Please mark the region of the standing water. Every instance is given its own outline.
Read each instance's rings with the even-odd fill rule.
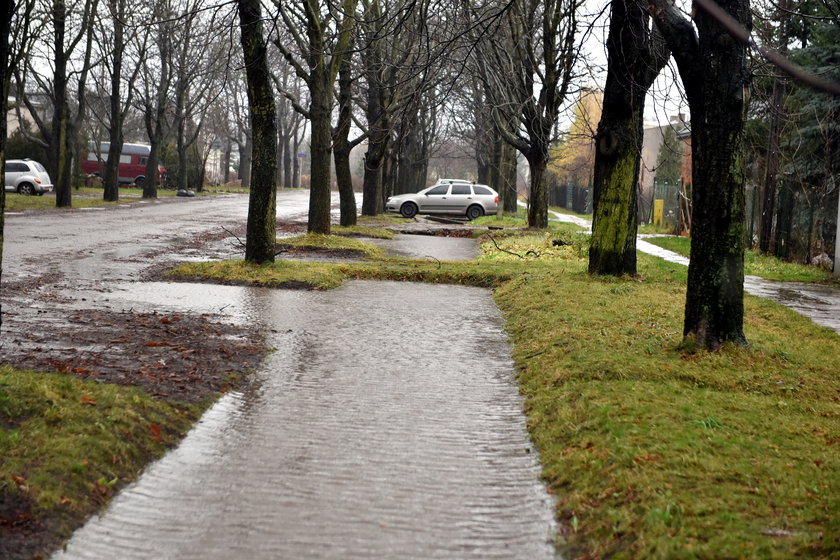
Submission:
[[[273,558],[554,558],[553,503],[539,479],[539,461],[527,435],[508,345],[498,311],[486,290],[464,287],[383,282],[353,282],[331,292],[295,292],[233,287],[249,319],[263,326],[276,350],[256,373],[256,381],[246,393],[228,395],[209,411],[179,447],[155,464],[135,483],[119,494],[106,512],[78,531],[57,558],[186,559]]]

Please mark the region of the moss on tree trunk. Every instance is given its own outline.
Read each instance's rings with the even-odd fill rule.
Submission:
[[[593,204],[594,208],[592,241],[590,247],[589,270],[593,274],[636,275],[637,191],[643,134],[643,111],[646,92],[668,58],[667,48],[649,32],[649,16],[637,0],[614,0],[612,4],[610,31],[607,43],[608,57],[608,75],[604,93],[603,108],[596,139]]]

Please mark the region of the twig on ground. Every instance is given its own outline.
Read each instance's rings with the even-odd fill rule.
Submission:
[[[238,243],[241,248],[245,248],[246,246],[245,242],[241,239],[234,233],[223,226],[220,226],[223,231],[224,231],[236,239]]]

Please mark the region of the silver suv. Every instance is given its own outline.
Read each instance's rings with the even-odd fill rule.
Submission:
[[[21,160],[7,160],[5,163],[5,191],[16,192],[25,195],[42,195],[53,190],[53,185],[47,171],[42,164],[36,161],[28,159]]]
[[[433,185],[415,194],[402,194],[388,198],[385,205],[387,212],[399,212],[404,218],[412,218],[417,214],[455,214],[464,215],[471,220],[478,218],[486,214],[495,214],[498,207],[498,194],[488,186],[459,181],[444,182]]]

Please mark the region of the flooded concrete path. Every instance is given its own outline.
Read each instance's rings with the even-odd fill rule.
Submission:
[[[222,286],[202,295],[203,305],[214,306],[213,297],[233,303],[244,318],[263,325],[276,349],[257,373],[257,382],[247,393],[228,395],[212,408],[178,448],[148,469],[138,482],[122,491],[102,517],[91,519],[54,558],[188,559],[271,558],[554,558],[553,503],[539,479],[538,458],[529,441],[500,314],[486,290],[465,287],[357,281],[331,292],[296,292]],[[161,291],[149,290],[149,306],[163,305]],[[141,296],[126,292],[127,305]]]

